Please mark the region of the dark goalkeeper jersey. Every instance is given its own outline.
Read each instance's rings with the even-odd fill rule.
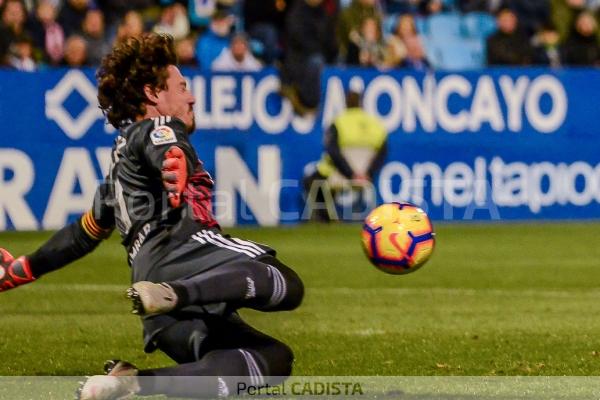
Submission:
[[[214,184],[210,176],[205,170],[189,140],[184,123],[178,119],[169,117],[159,117],[134,123],[122,129],[113,146],[111,167],[107,179],[99,188],[94,202],[93,217],[105,229],[111,224],[117,228],[129,253],[131,262],[147,238],[178,223],[185,218],[189,219],[201,229],[219,227],[212,213],[212,191]],[[183,195],[183,205],[177,209],[171,208],[161,177],[161,169],[165,154],[174,145],[184,151],[188,165],[188,183]]]

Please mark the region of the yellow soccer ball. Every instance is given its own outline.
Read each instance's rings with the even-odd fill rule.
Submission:
[[[374,209],[365,219],[362,231],[362,244],[366,255],[375,266],[386,273],[395,274],[406,274],[415,271],[424,265],[431,256],[435,245],[435,234],[430,220],[426,213],[419,207],[409,203],[388,203]]]

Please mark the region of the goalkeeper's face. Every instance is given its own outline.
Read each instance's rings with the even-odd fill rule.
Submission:
[[[159,91],[156,95],[156,107],[161,115],[176,117],[183,121],[188,129],[188,133],[192,133],[195,129],[194,107],[195,99],[188,87],[186,81],[177,67],[171,64],[167,69],[168,73],[168,77],[166,81],[166,88]]]

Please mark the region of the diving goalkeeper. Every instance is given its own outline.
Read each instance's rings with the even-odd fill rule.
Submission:
[[[32,254],[14,259],[8,251],[0,248],[0,291],[8,290],[33,281],[88,254],[117,227],[127,251],[133,282],[127,293],[133,304],[133,311],[142,317],[146,353],[159,349],[179,364],[168,368],[142,370],[126,362],[117,360],[107,364],[107,375],[90,377],[77,392],[80,399],[114,399],[133,394],[142,395],[162,394],[180,397],[213,397],[234,394],[234,383],[229,377],[241,376],[257,386],[266,384],[271,376],[285,377],[291,374],[293,354],[287,345],[256,330],[242,320],[236,310],[243,307],[264,311],[294,310],[302,302],[304,288],[298,275],[276,258],[276,252],[269,247],[223,234],[212,214],[211,198],[214,182],[205,170],[189,140],[189,136],[194,130],[194,98],[178,68],[172,38],[156,34],[147,34],[118,44],[103,60],[97,73],[99,103],[109,122],[120,131],[113,148],[109,175],[98,188],[92,208],[76,222],[63,228]],[[180,376],[191,377],[213,377],[200,386],[193,380],[180,380]],[[162,377],[158,379],[138,379],[142,377]]]

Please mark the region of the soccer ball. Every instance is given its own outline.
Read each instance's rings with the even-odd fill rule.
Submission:
[[[429,218],[425,212],[419,207],[409,203],[389,203],[376,208],[366,217],[362,232],[362,243],[364,251],[371,262],[382,271],[392,274],[406,274],[415,271],[426,263],[433,251],[435,243],[433,228]]]

